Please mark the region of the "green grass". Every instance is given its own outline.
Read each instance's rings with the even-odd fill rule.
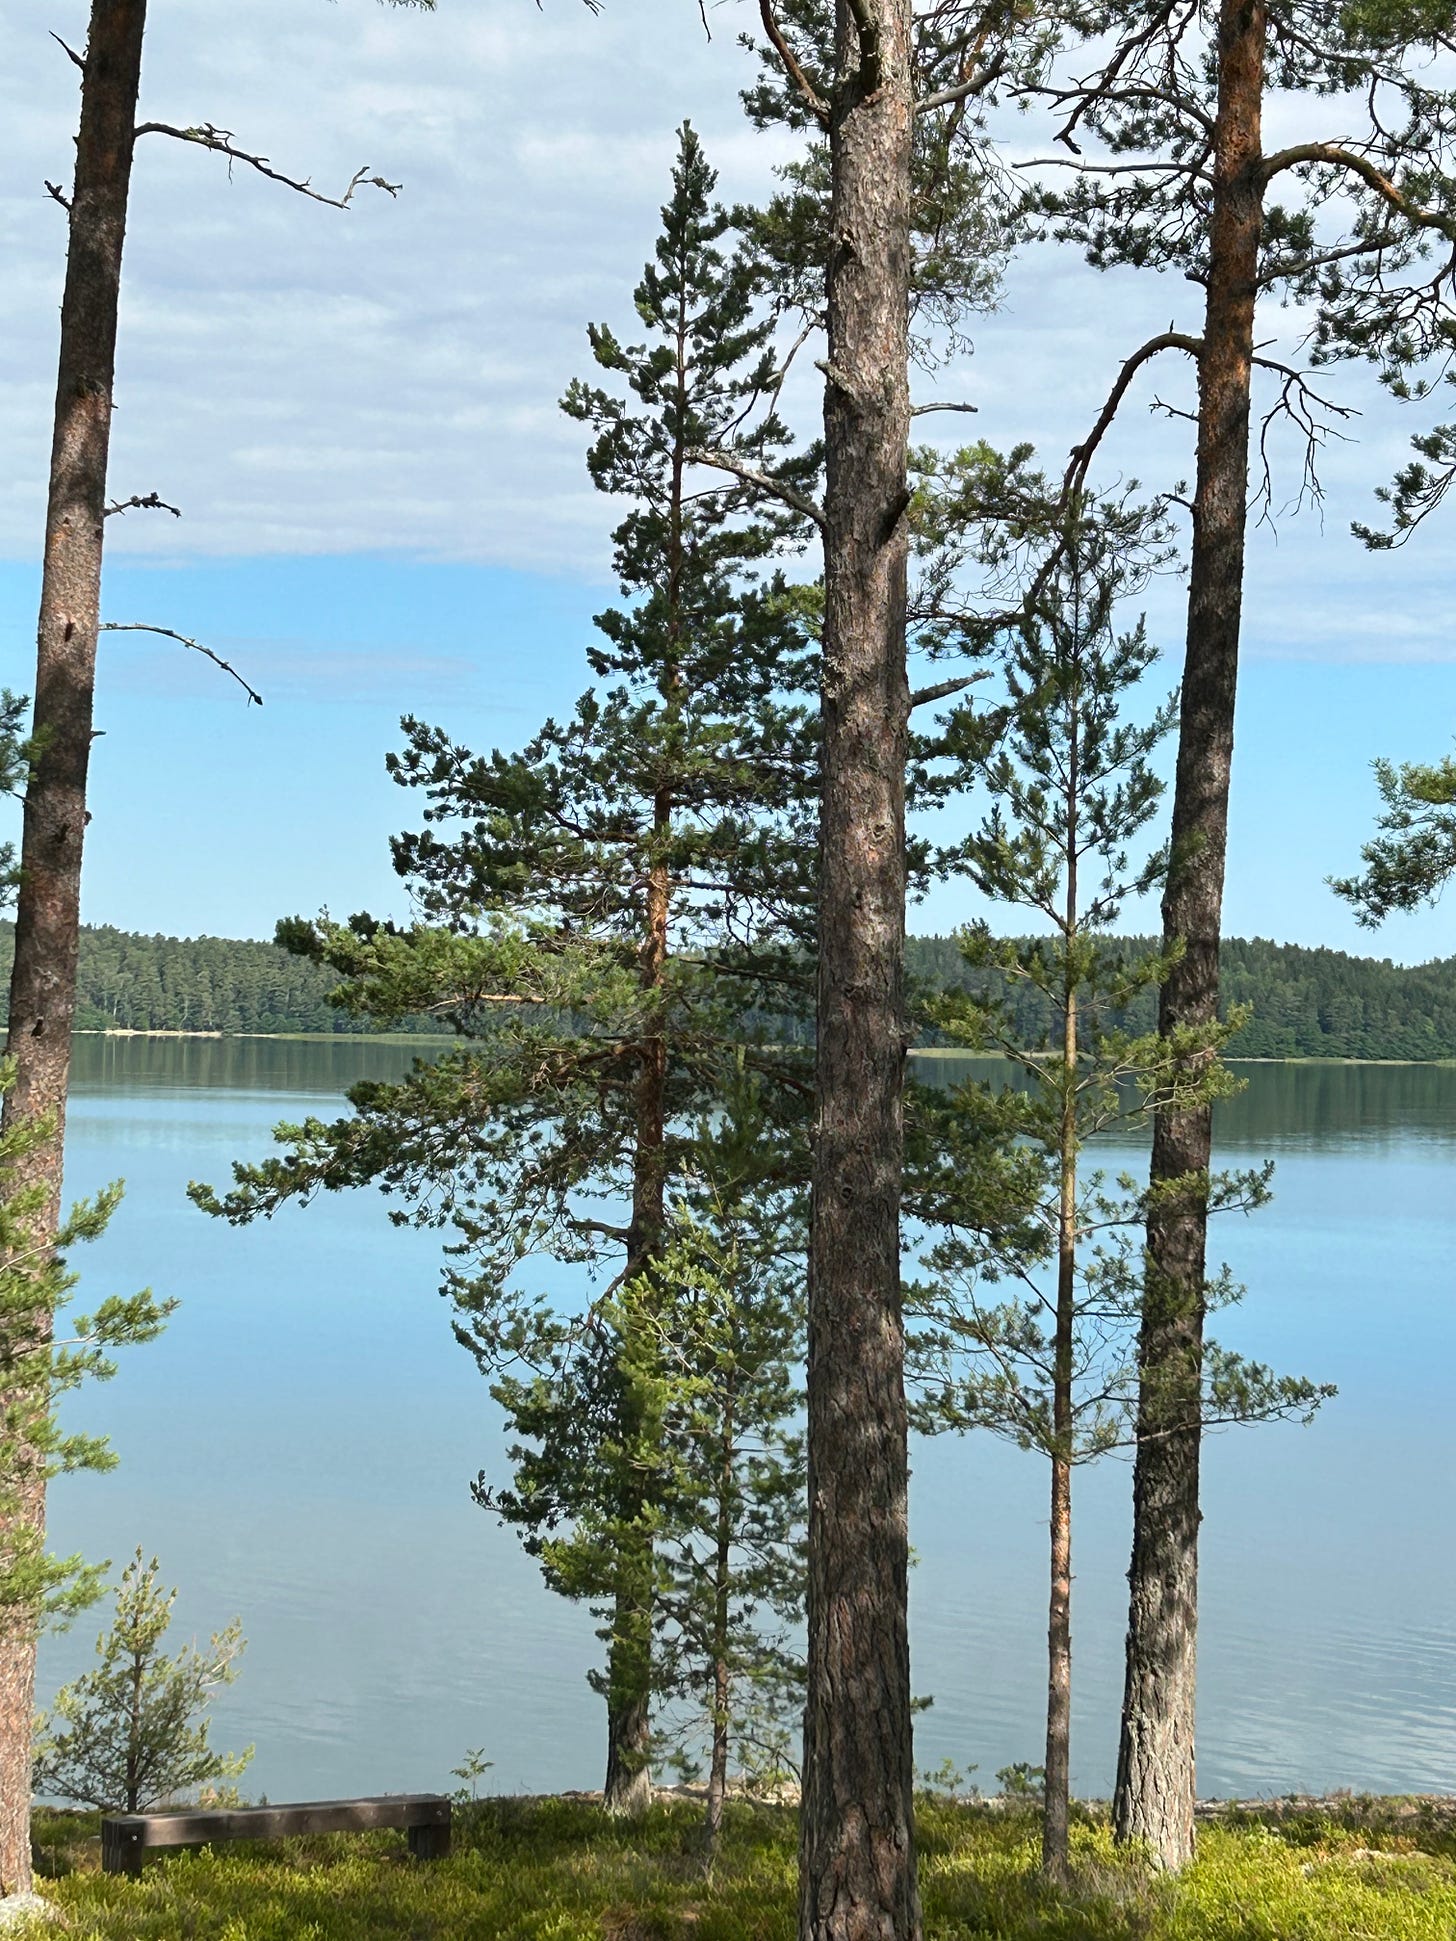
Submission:
[[[501,1801],[466,1810],[449,1861],[414,1864],[400,1835],[343,1836],[184,1854],[149,1862],[139,1881],[99,1874],[95,1817],[43,1815],[35,1829],[46,1878],[37,1884],[63,1911],[73,1941],[515,1941],[793,1941],[795,1831],[792,1810],[737,1806],[731,1811],[723,1853],[710,1881],[698,1850],[698,1811],[689,1803],[664,1804],[640,1827],[608,1821],[582,1801]],[[1178,1879],[1150,1879],[1131,1858],[1114,1853],[1105,1822],[1085,1815],[1075,1831],[1076,1879],[1070,1891],[1054,1894],[1036,1878],[1037,1825],[1029,1816],[927,1798],[919,1811],[926,1941],[1378,1941],[1451,1941],[1456,1932],[1456,1833],[1451,1816],[1401,1802],[1353,1802],[1337,1811],[1232,1816],[1201,1831],[1198,1860]]]

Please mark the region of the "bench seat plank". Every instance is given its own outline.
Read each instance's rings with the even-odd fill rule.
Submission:
[[[441,1794],[406,1794],[252,1807],[109,1815],[102,1819],[103,1870],[110,1872],[136,1870],[145,1851],[201,1845],[227,1840],[269,1840],[305,1835],[392,1828],[409,1830],[411,1851],[423,1858],[443,1857],[450,1849],[451,1801]]]

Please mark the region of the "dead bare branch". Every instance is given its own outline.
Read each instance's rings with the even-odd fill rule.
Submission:
[[[1361,415],[1355,407],[1342,405],[1316,390],[1306,372],[1277,359],[1256,353],[1253,359],[1254,367],[1274,373],[1283,380],[1277,402],[1262,416],[1259,437],[1261,480],[1253,501],[1260,506],[1259,523],[1273,522],[1273,476],[1269,445],[1270,435],[1277,421],[1286,418],[1303,440],[1304,455],[1299,489],[1285,511],[1297,511],[1307,504],[1318,505],[1324,497],[1317,470],[1318,451],[1331,438],[1344,439],[1335,422]]]
[[[954,105],[984,93],[1006,70],[1009,64],[1009,54],[1002,53],[973,75],[961,82],[924,97],[915,104],[916,116],[947,106]]]
[[[236,681],[245,690],[249,705],[263,706],[263,698],[235,668],[209,647],[172,629],[143,623],[126,623],[102,622],[100,631],[107,632],[116,631],[141,632],[167,638],[203,656]]]
[[[159,494],[154,491],[144,495],[134,495],[128,499],[115,501],[106,507],[104,516],[108,517],[134,509],[163,510],[178,518],[182,516],[180,509],[168,502],[161,500]]]
[[[881,85],[882,75],[880,52],[880,24],[874,13],[870,0],[848,0],[849,11],[854,21],[859,45],[861,86],[867,96],[875,94]]]
[[[975,683],[989,678],[988,673],[983,673],[947,680],[912,691],[909,697],[909,707],[911,711],[961,692]]]
[[[72,205],[70,200],[58,185],[46,179],[44,185],[50,197],[55,201],[69,214]]]
[[[1122,164],[1112,164],[1086,160],[1044,156],[1018,162],[1012,165],[1019,170],[1047,167],[1067,169],[1077,173],[1103,175],[1165,173],[1195,175],[1203,172],[1203,163],[1199,160],[1166,161],[1148,160]]]
[[[49,35],[57,44],[76,68],[85,76],[86,64],[85,59],[56,33],[52,30]]]
[[[1072,450],[1063,485],[1063,500],[1066,504],[1085,482],[1091,460],[1134,378],[1143,365],[1165,350],[1179,350],[1196,359],[1202,354],[1203,340],[1172,330],[1148,340],[1125,361],[1088,438]]]
[[[976,414],[980,408],[970,403],[944,402],[933,402],[912,407],[910,414],[912,418],[939,412]]]
[[[137,137],[149,134],[160,134],[224,155],[230,164],[240,162],[271,180],[326,206],[347,209],[360,186],[374,186],[394,198],[402,185],[391,183],[381,176],[369,174],[367,165],[357,170],[341,196],[331,197],[314,188],[310,178],[293,178],[273,167],[269,158],[239,149],[233,132],[207,124],[184,128],[158,122],[139,124],[135,131]]]

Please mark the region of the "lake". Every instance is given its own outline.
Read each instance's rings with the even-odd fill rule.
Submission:
[[[72,1193],[124,1176],[128,1193],[105,1239],[79,1256],[83,1299],[148,1284],[182,1303],[161,1341],[125,1355],[117,1380],[77,1401],[74,1418],[112,1436],[123,1463],[111,1476],[64,1479],[51,1492],[54,1544],[122,1562],[140,1544],[180,1589],[173,1636],[204,1635],[239,1614],[249,1641],[240,1681],[217,1702],[216,1742],[258,1748],[244,1790],[279,1800],[446,1787],[467,1748],[484,1747],[492,1790],[544,1791],[601,1784],[602,1707],[584,1681],[597,1652],[589,1615],[549,1594],[514,1538],[471,1502],[469,1480],[502,1467],[500,1422],[435,1290],[440,1237],[393,1229],[377,1196],[328,1197],[243,1231],[204,1218],[183,1196],[189,1178],[223,1183],[231,1158],[263,1154],[274,1122],[322,1112],[354,1078],[402,1071],[409,1047],[368,1041],[79,1039],[67,1161]],[[1249,1288],[1245,1305],[1217,1318],[1219,1338],[1284,1370],[1338,1383],[1341,1392],[1309,1429],[1277,1424],[1213,1435],[1205,1459],[1199,1775],[1203,1794],[1246,1795],[1294,1790],[1456,1791],[1456,1592],[1450,1399],[1456,1340],[1456,1067],[1246,1066],[1247,1093],[1219,1109],[1220,1163],[1278,1162],[1271,1207],[1217,1223],[1218,1250]],[[915,1689],[935,1702],[917,1721],[917,1764],[932,1769],[947,1757],[991,1791],[998,1766],[1040,1759],[1044,1689],[1046,1481],[1040,1460],[981,1436],[917,1443],[913,1453],[911,1626]],[[1115,1457],[1077,1475],[1073,1786],[1106,1795],[1114,1772],[1130,1515],[1130,1465]],[[42,1645],[41,1701],[89,1660],[101,1610]],[[1113,1171],[1130,1151],[1106,1145]]]

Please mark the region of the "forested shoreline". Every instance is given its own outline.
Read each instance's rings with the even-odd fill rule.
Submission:
[[[356,1036],[370,1031],[369,1022],[330,1004],[329,993],[339,980],[332,970],[258,940],[151,935],[95,925],[82,930],[77,1028],[86,1031],[176,1031],[241,1036],[289,1033]],[[1225,1002],[1253,1007],[1252,1019],[1231,1040],[1228,1055],[1235,1058],[1315,1058],[1428,1062],[1456,1057],[1456,956],[1416,966],[1256,938],[1227,940],[1223,947]],[[998,974],[968,968],[952,936],[932,935],[909,938],[906,959],[913,983],[924,993],[966,988],[995,993],[1008,1003],[1016,1035],[1028,1047],[1044,1042],[1048,1024],[1045,1001],[1029,984],[1010,992]],[[1155,992],[1148,988],[1113,1022],[1138,1033],[1155,1029]],[[0,925],[0,976],[8,977],[13,947],[13,925]],[[397,1030],[423,1035],[445,1029],[436,1018],[401,1019]],[[1127,939],[1129,956],[1147,950],[1147,939]],[[936,1045],[941,1034],[930,1027],[921,1032],[921,1044]]]

